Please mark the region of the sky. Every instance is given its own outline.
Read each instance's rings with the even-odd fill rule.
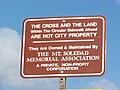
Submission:
[[[47,17],[60,16],[87,16],[98,15],[102,15],[106,17],[106,44],[107,42],[106,49],[107,52],[106,57],[106,70],[104,75],[103,76],[95,77],[77,77],[67,78],[67,88],[71,89],[72,88],[103,88],[103,90],[120,90],[120,70],[119,72],[120,66],[120,60],[119,55],[120,57],[120,39],[120,0],[0,0],[0,90],[58,90],[58,78],[45,78],[39,79],[41,78],[33,79],[23,79],[20,75],[20,55],[21,45],[22,27],[22,23],[25,18]]]

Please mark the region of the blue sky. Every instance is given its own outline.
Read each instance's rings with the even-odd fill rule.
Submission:
[[[98,77],[83,77],[71,78],[67,78],[67,88],[87,88],[102,87],[106,89],[104,90],[112,90],[114,89],[110,89],[107,87],[114,88],[112,87],[117,88],[115,90],[120,90],[120,73],[119,69],[120,67],[119,62],[120,64],[120,57],[119,59],[120,53],[120,24],[120,0],[0,0],[0,41],[3,41],[0,45],[0,64],[1,62],[0,69],[0,90],[32,90],[35,88],[38,90],[38,88],[42,88],[39,90],[48,90],[51,88],[50,90],[54,90],[55,89],[57,90],[58,84],[58,79],[35,79],[25,80],[21,79],[19,80],[14,78],[14,81],[11,80],[13,74],[14,74],[15,76],[17,72],[18,77],[16,76],[16,78],[20,78],[19,73],[19,68],[20,58],[19,60],[20,54],[20,48],[22,28],[22,23],[25,18],[39,17],[68,16],[85,16],[98,15],[102,15],[106,17],[107,28],[107,41],[106,39],[107,44],[107,48],[106,67],[106,71],[104,76]],[[9,72],[13,72],[12,74],[7,72],[3,72],[7,70],[12,70]],[[6,58],[7,53],[10,58]],[[15,53],[15,56],[13,57],[12,53]],[[12,69],[17,67],[17,70]],[[8,78],[5,77],[10,76],[12,76]],[[13,64],[11,61],[14,60]],[[3,40],[7,40],[7,42],[6,42]],[[18,84],[14,83],[17,82]],[[105,84],[106,86],[102,85]],[[9,64],[10,61],[10,66]],[[51,83],[50,85],[48,84]]]

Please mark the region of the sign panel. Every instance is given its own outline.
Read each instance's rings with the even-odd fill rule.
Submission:
[[[91,89],[93,88],[89,89],[88,88],[86,89],[65,89],[68,90],[102,90],[104,89],[99,89],[101,88],[97,89]],[[65,90],[64,88],[63,90]]]
[[[103,74],[104,73],[105,65],[105,31],[106,33],[105,26],[105,18],[102,16],[89,16],[83,17],[78,16],[74,17],[66,17],[36,18],[25,19],[23,23],[22,43],[21,58],[21,73],[22,77],[28,78],[31,77],[60,77],[79,76],[99,76]]]
[[[90,89],[86,88],[88,89],[83,88],[85,89],[65,89],[68,90],[104,90],[99,88],[97,89],[98,88],[94,89],[92,88]],[[65,90],[64,88],[63,90]]]

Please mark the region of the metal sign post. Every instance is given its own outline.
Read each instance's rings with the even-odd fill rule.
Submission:
[[[59,90],[66,90],[66,78],[65,77],[63,78],[59,78]]]

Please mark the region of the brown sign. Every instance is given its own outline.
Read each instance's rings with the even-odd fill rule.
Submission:
[[[93,16],[81,17],[78,16],[74,17],[63,17],[43,18],[35,18],[25,19],[23,23],[22,43],[21,58],[21,76],[26,78],[35,77],[60,77],[79,76],[99,76],[103,74],[104,73],[105,65],[105,32],[106,34],[105,25],[105,18],[102,16]]]

